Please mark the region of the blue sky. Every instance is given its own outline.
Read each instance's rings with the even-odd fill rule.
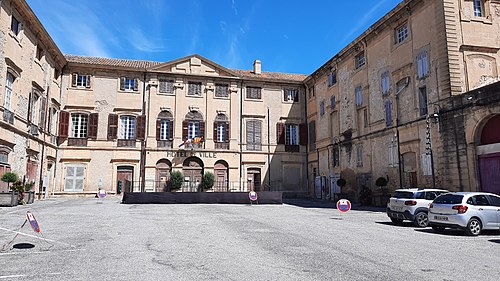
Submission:
[[[402,0],[361,0],[351,1],[329,0],[318,1],[230,0],[79,0],[26,0],[63,53],[116,58],[149,60],[163,62],[177,59],[192,54],[199,54],[225,67],[239,69],[251,69],[254,59],[261,59],[263,71],[311,74],[366,29],[398,4]]]

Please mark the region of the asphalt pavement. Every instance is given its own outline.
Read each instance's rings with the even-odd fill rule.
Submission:
[[[489,232],[477,237],[469,237],[458,231],[447,231],[443,234],[436,234],[429,228],[415,228],[408,223],[402,226],[393,226],[382,208],[368,208],[358,207],[342,215],[331,202],[318,202],[306,200],[288,200],[284,205],[220,205],[212,204],[156,205],[126,205],[120,203],[120,198],[111,196],[99,203],[96,198],[52,198],[29,205],[0,209],[0,251],[0,280],[275,280],[498,280],[500,273],[500,231]],[[37,234],[28,223],[20,230],[28,210],[35,216],[41,231]]]

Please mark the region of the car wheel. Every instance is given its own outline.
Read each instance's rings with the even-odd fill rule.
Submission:
[[[439,233],[443,233],[445,229],[445,227],[441,226],[432,226],[432,228],[435,232]]]
[[[402,219],[392,218],[392,217],[390,218],[391,220],[394,224],[398,225],[402,224],[403,220]]]
[[[428,216],[426,212],[418,212],[415,216],[413,222],[415,226],[420,227],[427,227],[428,225]]]
[[[472,236],[476,236],[480,234],[482,228],[482,224],[481,223],[478,219],[474,218],[473,218],[471,219],[470,219],[467,225],[466,230],[467,235]]]

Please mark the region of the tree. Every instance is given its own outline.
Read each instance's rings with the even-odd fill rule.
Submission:
[[[201,185],[202,188],[205,189],[210,189],[213,187],[215,180],[214,174],[210,172],[205,172],[202,178]]]
[[[344,187],[347,183],[345,179],[341,178],[340,177],[337,181],[337,185],[340,187]]]
[[[8,183],[8,187],[10,190],[10,183],[14,183],[14,182],[18,181],[18,175],[16,173],[12,172],[8,172],[3,175],[2,174],[1,180]]]
[[[170,176],[169,187],[170,190],[175,189],[180,189],[183,183],[183,176],[181,172],[179,171],[173,171]]]
[[[378,187],[383,187],[387,186],[388,182],[388,180],[384,177],[380,177],[376,179],[375,185]]]

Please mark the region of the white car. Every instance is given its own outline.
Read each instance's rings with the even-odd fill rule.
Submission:
[[[459,192],[442,195],[435,199],[429,207],[429,223],[434,231],[439,232],[443,232],[446,227],[453,228],[463,229],[468,235],[475,236],[479,235],[483,229],[500,230],[500,196],[492,193],[476,192]]]
[[[428,206],[435,198],[444,193],[448,193],[450,191],[439,189],[435,189],[412,188],[408,189],[397,189],[392,197],[391,197],[387,206],[387,214],[394,224],[401,224],[404,220],[408,220],[418,227],[426,227],[428,224]]]

